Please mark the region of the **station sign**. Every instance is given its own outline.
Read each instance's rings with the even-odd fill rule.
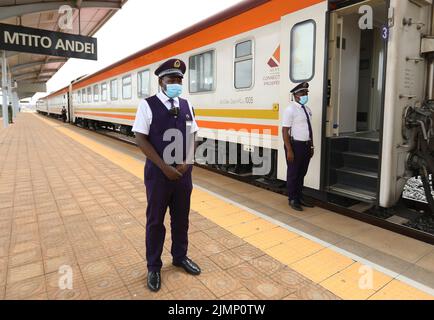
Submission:
[[[97,60],[97,38],[45,30],[0,23],[0,50],[32,53],[45,55],[92,60]]]

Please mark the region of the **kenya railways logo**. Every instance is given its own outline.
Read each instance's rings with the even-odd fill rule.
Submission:
[[[279,45],[268,62],[268,65],[272,68],[278,67],[280,64],[280,45]]]

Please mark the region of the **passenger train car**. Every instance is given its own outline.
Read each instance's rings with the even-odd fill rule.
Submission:
[[[371,203],[386,208],[395,205],[401,196],[404,184],[412,174],[408,165],[413,143],[410,126],[406,125],[403,115],[419,108],[432,94],[434,69],[429,55],[433,49],[431,38],[432,0],[375,0],[361,1],[339,0],[249,0],[189,28],[91,75],[85,77],[46,97],[38,108],[42,112],[59,113],[62,104],[66,104],[72,122],[88,126],[117,126],[123,133],[130,134],[139,101],[158,92],[158,79],[154,75],[155,69],[166,59],[175,57],[187,62],[183,96],[192,102],[200,129],[199,135],[221,157],[226,157],[229,147],[236,146],[240,156],[259,150],[263,153],[270,151],[266,159],[273,170],[261,180],[272,183],[286,180],[286,163],[282,138],[281,120],[283,112],[290,100],[290,89],[304,81],[310,82],[310,95],[309,106],[312,110],[315,151],[305,182],[308,193],[318,198],[341,197]],[[246,165],[224,165],[219,168],[240,175],[250,175],[255,165],[252,161]]]

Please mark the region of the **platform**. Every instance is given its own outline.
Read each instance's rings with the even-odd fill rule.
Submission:
[[[137,148],[85,130],[31,113],[22,113],[8,129],[0,129],[0,299],[289,299],[434,299],[434,246],[318,208],[299,213],[288,208],[286,197],[195,167],[190,230],[189,256],[201,266],[203,273],[196,278],[171,265],[170,246],[170,233],[167,233],[163,256],[162,289],[156,294],[146,289],[145,232],[146,197],[143,182],[143,157]],[[59,285],[59,267],[71,266],[73,273],[73,290],[60,290]]]

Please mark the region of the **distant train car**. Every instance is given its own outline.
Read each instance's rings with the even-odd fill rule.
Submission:
[[[421,39],[431,32],[432,1],[372,0],[365,1],[315,0],[294,1],[282,0],[252,0],[247,1],[139,52],[100,71],[79,80],[47,98],[49,112],[56,113],[70,92],[71,121],[89,126],[114,126],[129,135],[139,101],[158,92],[158,80],[153,74],[158,65],[168,58],[176,57],[185,60],[188,68],[183,82],[184,90],[183,96],[192,102],[200,128],[199,134],[219,157],[226,158],[230,146],[235,146],[240,156],[259,150],[270,157],[265,158],[271,169],[265,180],[272,183],[286,180],[286,164],[282,138],[281,117],[290,100],[290,89],[302,81],[310,81],[310,107],[313,111],[313,125],[315,152],[305,183],[308,193],[321,199],[340,197],[372,203],[385,208],[391,207],[400,199],[403,187],[410,175],[406,163],[411,150],[403,118],[404,111],[409,107],[418,108],[432,92],[432,80],[426,81],[426,73],[434,74],[434,69],[421,52]],[[251,161],[244,165],[223,165],[219,168],[238,175],[252,174],[255,164]]]
[[[41,114],[48,115],[47,99],[39,99],[36,103],[36,111]]]

